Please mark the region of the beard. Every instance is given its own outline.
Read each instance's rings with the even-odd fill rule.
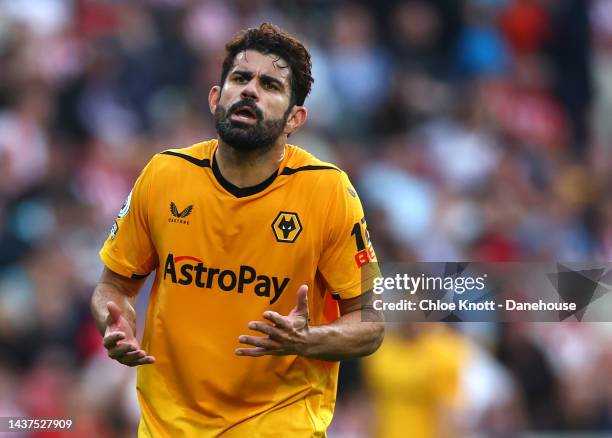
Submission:
[[[246,99],[242,99],[234,104],[228,109],[218,105],[214,115],[215,122],[215,126],[220,138],[227,144],[238,151],[251,151],[260,150],[264,151],[270,149],[281,135],[288,117],[291,107],[287,111],[281,119],[264,120],[263,113],[252,100]],[[237,109],[246,105],[255,112],[256,118],[256,123],[249,125],[231,120],[230,117]]]

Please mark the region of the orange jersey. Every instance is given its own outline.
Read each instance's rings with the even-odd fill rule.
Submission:
[[[247,329],[248,321],[261,320],[264,310],[274,310],[286,316],[296,304],[296,291],[301,284],[307,284],[311,326],[329,323],[338,317],[337,299],[355,298],[371,286],[376,257],[369,241],[360,200],[344,172],[297,147],[286,144],[284,158],[277,172],[256,187],[238,188],[223,178],[214,159],[216,139],[183,149],[169,150],[155,155],[142,172],[118,216],[99,256],[110,270],[127,277],[140,277],[156,271],[141,347],[156,358],[156,364],[138,367],[138,393],[142,411],[139,434],[146,437],[213,436],[323,436],[332,418],[337,384],[338,364],[297,356],[238,357],[234,354],[240,334],[258,334]]]
[[[449,328],[436,324],[423,325],[422,333],[410,338],[406,338],[397,333],[387,332],[383,343],[377,353],[363,360],[364,377],[371,393],[376,421],[376,430],[373,436],[377,438],[433,438],[452,435],[446,423],[453,424],[445,417],[456,413],[462,408],[461,391],[461,377],[462,371],[469,359],[469,342]]]

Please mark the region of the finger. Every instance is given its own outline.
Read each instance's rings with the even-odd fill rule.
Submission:
[[[128,366],[133,367],[141,365],[149,365],[155,362],[155,357],[146,355],[142,356],[127,356],[127,355],[117,360],[121,363]]]
[[[145,358],[146,354],[143,352],[131,352],[115,357],[109,356],[110,358],[115,360],[122,364],[130,366]]]
[[[297,304],[296,309],[299,314],[304,315],[308,315],[308,286],[304,284],[298,288],[297,295]]]
[[[241,335],[238,339],[240,343],[251,345],[258,347],[262,347],[270,349],[279,348],[282,346],[278,341],[273,340],[266,337],[253,336]]]
[[[146,352],[144,350],[136,349],[137,350],[130,351],[125,354],[126,357],[144,357],[146,356]]]
[[[120,360],[120,364],[121,363],[128,366],[135,366],[146,365],[155,363],[155,358],[152,356],[144,356],[146,357],[138,358],[125,358],[122,360]]]
[[[257,347],[255,348],[239,348],[235,350],[235,354],[239,356],[243,356],[258,357],[269,355],[283,355],[279,350],[272,350],[265,348]]]
[[[118,305],[114,302],[113,301],[109,301],[108,303],[107,301],[107,309],[109,313],[110,321],[110,325],[118,323],[120,318],[122,314],[122,312]]]
[[[263,317],[268,320],[272,322],[280,328],[289,330],[293,329],[291,321],[287,318],[274,311],[267,311],[263,313]]]
[[[132,338],[128,339],[124,339],[120,340],[117,342],[117,346],[131,345],[132,346],[136,349],[140,349],[140,345],[136,339],[135,338]]]
[[[125,339],[125,334],[122,332],[112,332],[108,334],[103,338],[103,343],[104,347],[108,349],[111,348],[115,347],[115,346],[119,340]]]
[[[288,337],[287,333],[269,324],[257,321],[248,323],[248,328],[268,335],[273,339],[279,341],[287,341]]]
[[[134,346],[128,344],[126,345],[120,345],[114,348],[108,350],[108,356],[114,359],[123,356],[132,351],[136,350]]]

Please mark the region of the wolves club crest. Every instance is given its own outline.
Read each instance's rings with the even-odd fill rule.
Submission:
[[[302,226],[297,213],[293,212],[287,212],[281,211],[276,217],[272,224],[272,229],[276,239],[279,242],[294,243],[302,230]]]

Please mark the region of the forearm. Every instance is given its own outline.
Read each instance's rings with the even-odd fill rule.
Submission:
[[[362,310],[346,313],[333,323],[309,327],[309,342],[302,355],[313,358],[330,361],[337,361],[369,355],[376,351],[382,342],[384,334],[384,322],[362,322]]]
[[[119,307],[135,332],[136,324],[136,316],[134,308],[135,297],[130,296],[118,285],[106,282],[99,282],[94,290],[91,302],[91,311],[97,327],[100,333],[104,336],[108,322],[108,317],[109,313],[107,307],[107,303],[111,301],[115,302]]]

